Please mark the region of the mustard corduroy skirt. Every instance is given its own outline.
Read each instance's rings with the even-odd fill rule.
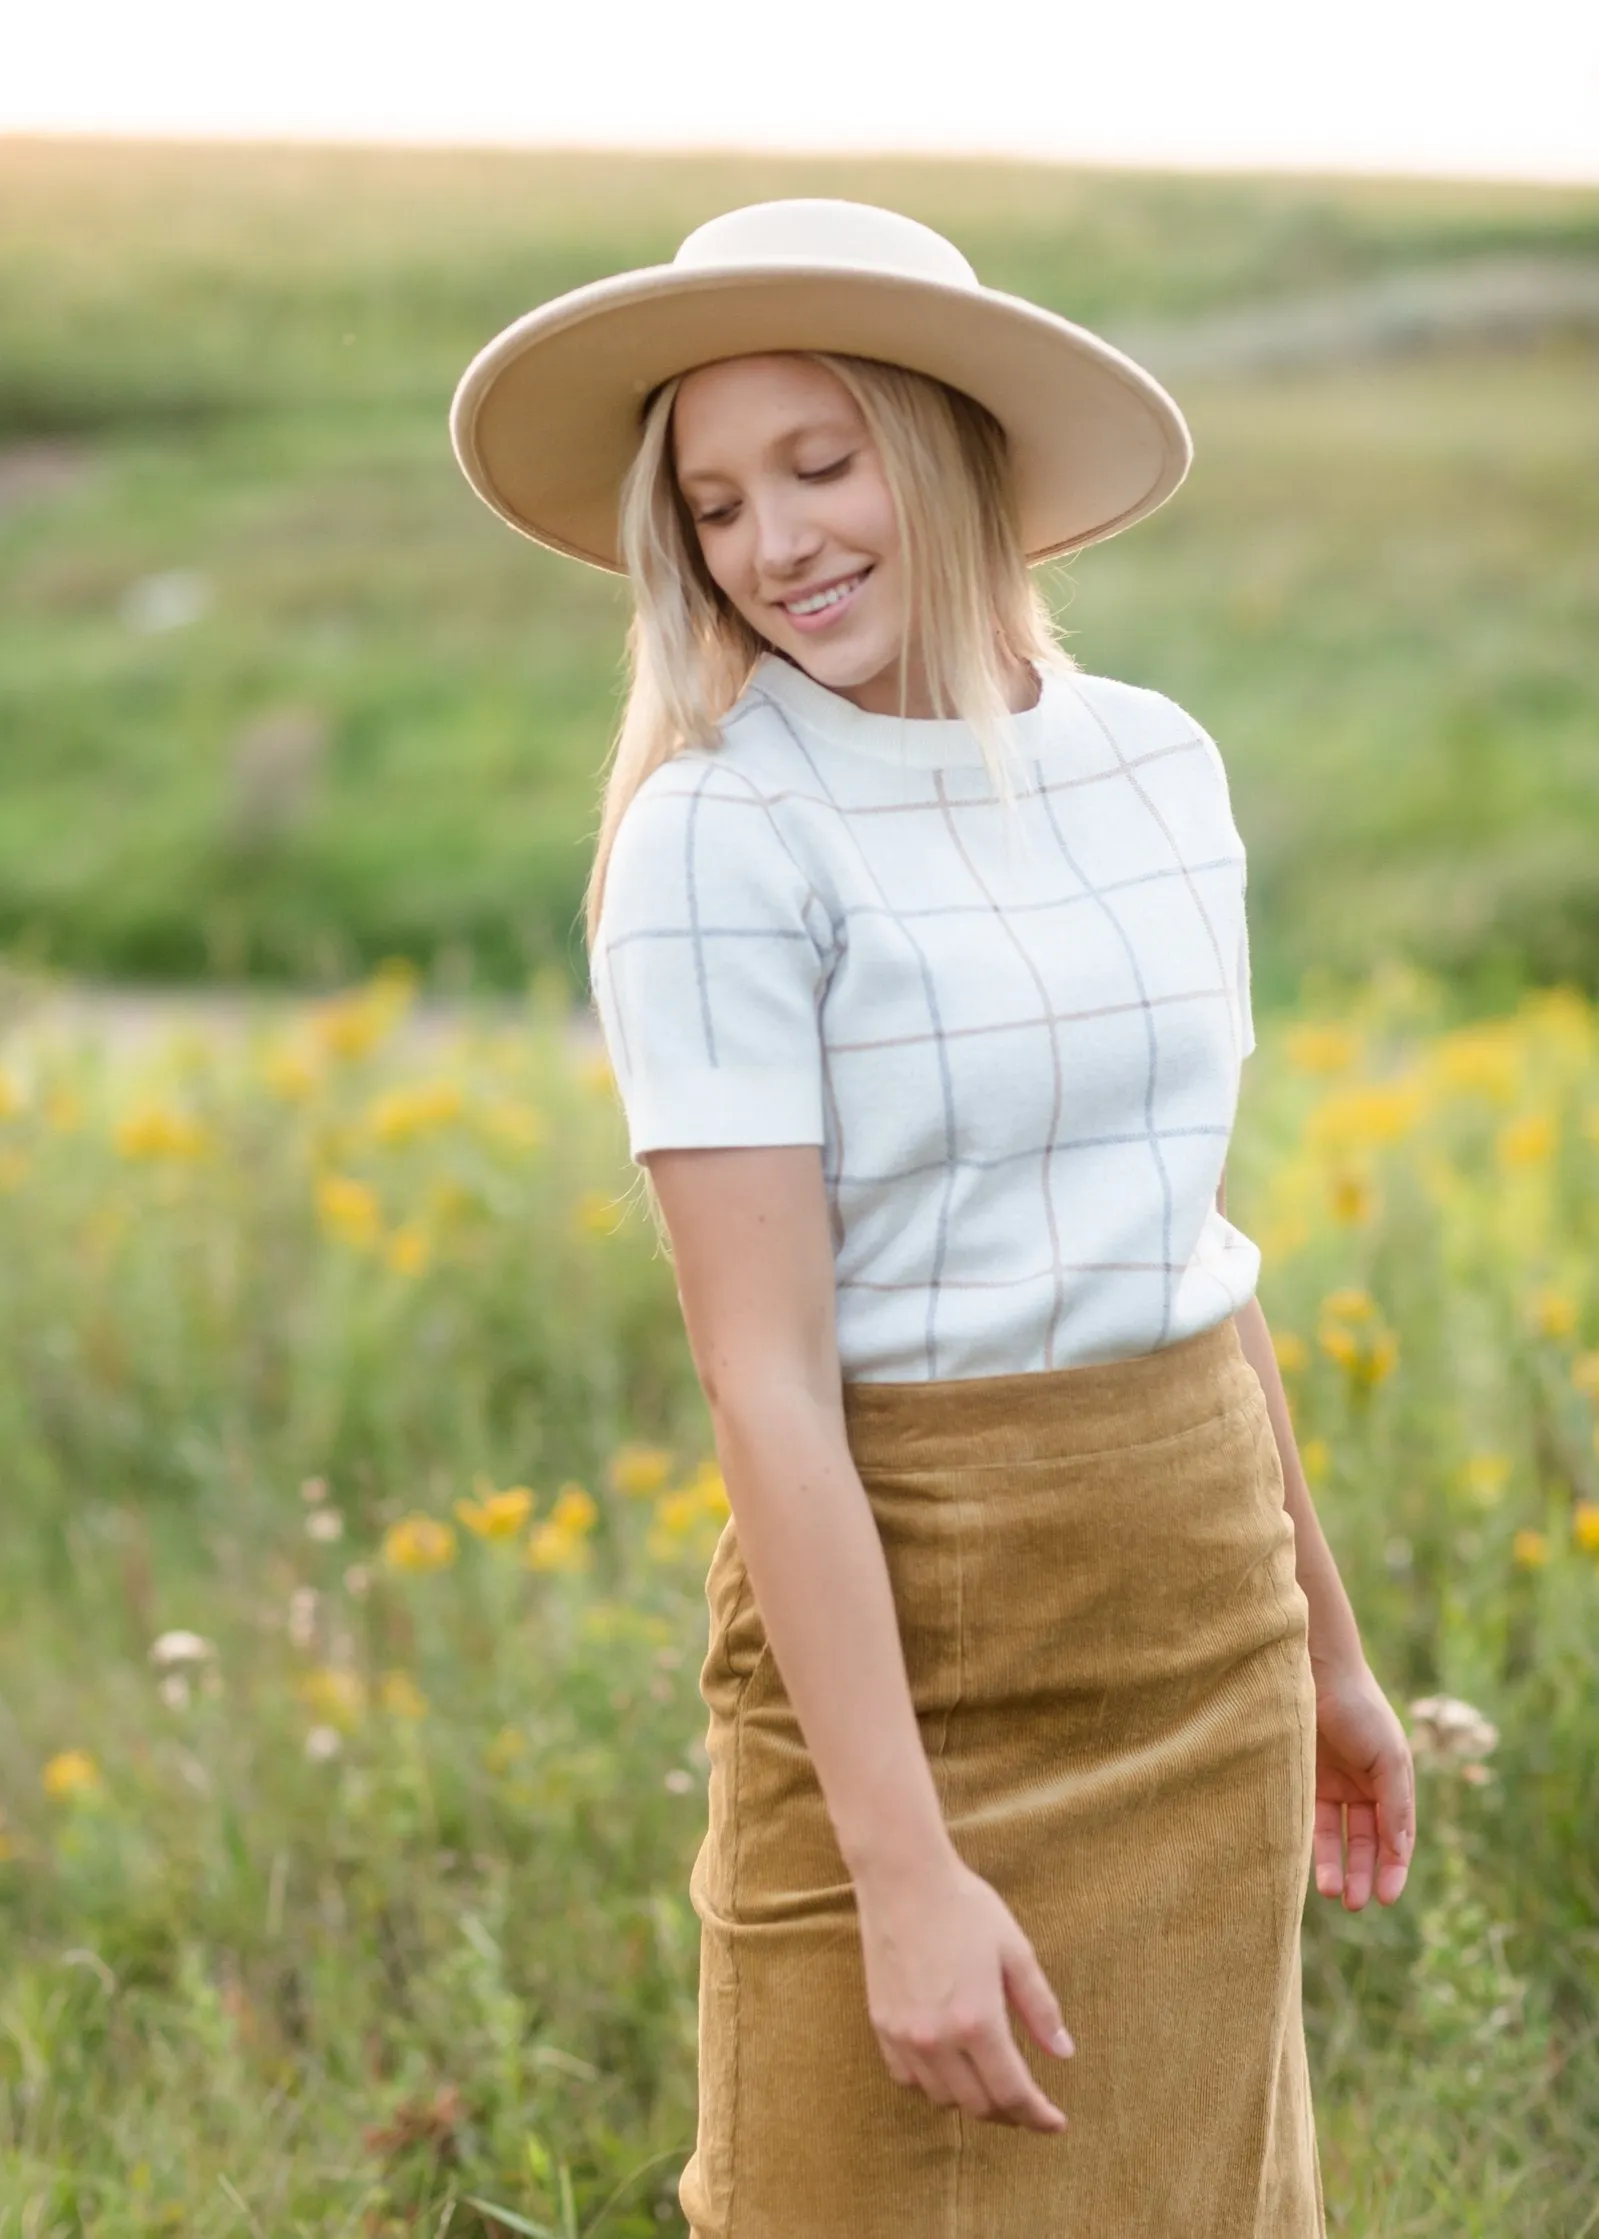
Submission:
[[[1229,1319],[1152,1354],[1107,1363],[958,1380],[845,1385],[847,1434],[885,1549],[919,1727],[955,1848],[1003,1897],[1032,1941],[1077,2046],[1063,2062],[1039,2052],[1015,2016],[1011,2025],[1034,2077],[1070,2118],[1063,2132],[1037,2133],[941,2107],[891,2078],[870,2024],[853,1890],[729,1522],[709,1566],[710,1639],[700,1685],[710,1716],[709,1825],[690,1880],[700,1931],[698,2136],[678,2189],[694,2239],[1322,2239],[1325,2228],[1301,2011],[1300,1936],[1311,1852],[1316,1721],[1304,1597],[1265,1394]]]

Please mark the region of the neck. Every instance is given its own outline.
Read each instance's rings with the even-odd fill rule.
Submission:
[[[829,687],[866,713],[893,716],[900,714],[898,663],[856,687]],[[1037,705],[1041,691],[1041,679],[1028,663],[1007,655],[1003,667],[1003,687],[1008,711],[1019,714]],[[913,658],[907,678],[905,714],[912,720],[934,719],[938,716],[921,662]]]

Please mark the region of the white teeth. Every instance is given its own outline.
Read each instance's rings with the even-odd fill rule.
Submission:
[[[859,575],[845,583],[819,593],[803,601],[785,602],[788,611],[796,615],[805,615],[820,611],[837,603],[852,592],[863,579],[863,575]]]

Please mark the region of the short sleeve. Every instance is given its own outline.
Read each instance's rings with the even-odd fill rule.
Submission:
[[[628,804],[612,845],[592,963],[593,999],[628,1123],[630,1157],[659,1148],[824,1143],[820,1004],[829,957],[828,914],[759,791],[742,775],[692,752],[655,769]]]
[[[1236,969],[1240,1032],[1240,1053],[1243,1058],[1252,1054],[1256,1046],[1252,1007],[1251,960],[1247,913],[1241,894]]]
[[[1237,887],[1236,902],[1238,925],[1234,966],[1241,1058],[1251,1055],[1256,1046],[1252,1005],[1251,960],[1246,897],[1248,870],[1246,849],[1232,810],[1229,779],[1225,763],[1213,737],[1200,724],[1193,725],[1219,785],[1226,826],[1237,855]]]

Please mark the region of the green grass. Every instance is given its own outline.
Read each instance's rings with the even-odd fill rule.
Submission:
[[[703,1828],[703,1569],[724,1511],[669,1264],[628,1184],[623,1126],[605,1069],[573,1060],[554,974],[520,1018],[469,1022],[425,1048],[398,1039],[392,992],[268,1020],[232,1044],[191,1035],[133,1050],[20,1035],[0,1072],[0,1262],[27,1277],[0,1287],[0,1438],[5,1456],[6,1558],[0,1569],[0,2235],[7,2239],[443,2234],[479,2239],[522,2228],[614,2239],[682,2231],[674,2184],[693,2137],[696,1934],[687,1877]],[[1399,1707],[1439,1690],[1465,1697],[1500,1728],[1486,1783],[1423,1764],[1418,1853],[1401,1903],[1352,1915],[1309,1895],[1304,1980],[1330,2232],[1354,2239],[1590,2239],[1599,2189],[1599,1888],[1591,1836],[1599,1753],[1599,1013],[1575,997],[1538,998],[1491,1028],[1447,1027],[1446,990],[1394,972],[1365,992],[1342,1037],[1269,1022],[1247,1073],[1228,1206],[1265,1254],[1262,1293],[1316,1499],[1381,1682]],[[533,1531],[480,1543],[455,1505],[486,1486],[535,1495]],[[148,1652],[169,1628],[194,1628],[217,1652],[170,1701]],[[455,1560],[421,1572],[390,1561],[417,1511],[456,1529]],[[45,1772],[74,1750],[95,1760],[93,1785],[53,1796]]]
[[[535,550],[477,503],[450,458],[444,413],[466,358],[504,322],[555,289],[670,252],[687,226],[736,200],[789,191],[845,192],[895,203],[953,232],[986,277],[1114,331],[1482,255],[1599,255],[1599,194],[1561,190],[1095,174],[988,165],[136,147],[0,143],[0,442],[55,445],[76,478],[0,513],[0,944],[50,967],[150,981],[245,977],[323,986],[400,953],[452,986],[511,986],[552,961],[584,987],[578,908],[616,701],[625,601],[616,583]],[[1176,384],[1197,439],[1195,472],[1172,506],[1047,580],[1084,667],[1161,687],[1186,703],[1221,742],[1250,859],[1257,984],[1264,1009],[1400,952],[1452,974],[1482,1002],[1557,976],[1599,987],[1599,766],[1590,745],[1599,673],[1599,428],[1591,404],[1599,353],[1590,337],[1552,335],[1540,346]],[[249,725],[288,710],[321,731],[322,763],[276,816],[250,809],[239,767]],[[174,568],[201,571],[213,601],[187,628],[141,636],[121,617],[129,586]]]

